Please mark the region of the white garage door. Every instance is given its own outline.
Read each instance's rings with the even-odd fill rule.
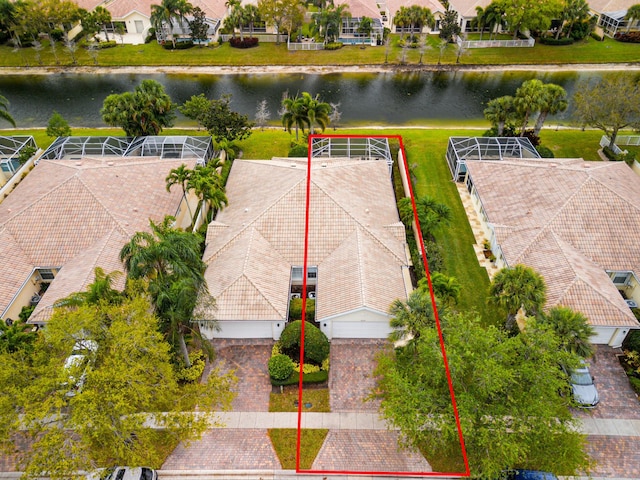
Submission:
[[[612,337],[617,330],[615,328],[607,327],[594,327],[595,333],[591,338],[591,343],[595,344],[599,344],[608,345],[612,339]]]
[[[335,321],[330,325],[327,326],[330,327],[331,336],[327,335],[330,338],[387,338],[391,330],[388,321],[382,322],[372,322],[374,321],[364,322]]]
[[[221,321],[219,324],[221,330],[216,332],[217,331],[208,330],[201,332],[208,338],[273,338],[272,325],[270,321]]]

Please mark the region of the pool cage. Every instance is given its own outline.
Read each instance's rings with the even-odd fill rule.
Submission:
[[[213,143],[210,136],[156,136],[134,137],[92,136],[88,137],[58,137],[40,158],[46,160],[58,160],[62,159],[77,160],[87,157],[153,157],[183,159],[197,159],[197,164],[206,164],[214,155]]]
[[[393,160],[389,145],[388,138],[378,137],[332,137],[314,137],[312,140],[312,148],[311,155],[312,159],[319,158],[345,158],[365,160],[378,160],[385,161],[388,166],[390,175],[392,171]]]
[[[11,178],[20,167],[20,153],[27,147],[31,147],[36,150],[37,150],[36,142],[32,136],[0,136],[0,168],[6,179]]]
[[[467,172],[466,161],[502,160],[506,158],[541,158],[537,151],[528,138],[524,137],[450,137],[447,149],[446,157],[453,179],[459,182],[464,181]]]

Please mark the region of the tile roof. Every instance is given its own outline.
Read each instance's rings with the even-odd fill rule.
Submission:
[[[475,18],[477,14],[476,8],[478,7],[485,8],[493,2],[490,0],[450,0],[451,9],[456,11],[461,17]]]
[[[381,18],[380,9],[379,9],[375,0],[335,0],[336,7],[343,4],[347,4],[347,9],[353,18],[357,18],[368,17],[374,19]]]
[[[640,250],[636,244],[640,234],[640,181],[623,162],[586,162],[574,159],[546,160],[527,160],[509,159],[501,161],[468,162],[467,167],[507,263],[511,265],[521,263],[532,266],[545,278],[548,289],[548,305],[566,305],[584,313],[593,325],[624,326],[639,326],[637,322],[605,271],[611,270],[640,272]]]
[[[227,194],[231,204],[209,225],[204,260],[208,265],[205,275],[212,295],[216,298],[217,308],[215,315],[220,320],[239,320],[248,319],[281,320],[286,317],[291,266],[303,266],[304,250],[306,197],[306,160],[274,160],[268,161],[235,161],[227,186]],[[399,235],[400,224],[385,162],[324,159],[311,167],[308,266],[318,266],[317,289],[317,318],[324,318],[361,308],[370,308],[385,313],[393,299],[406,297],[401,267],[406,264],[404,238]]]
[[[611,13],[628,10],[632,6],[638,3],[637,0],[589,0],[588,2],[590,9],[596,12],[601,13]]]
[[[160,5],[160,0],[113,0],[103,5],[111,14],[114,19],[121,19],[126,17],[130,14],[135,11],[147,17],[151,16],[152,5]],[[222,18],[226,13],[225,0],[190,0],[191,6],[201,8],[205,13],[208,18]]]
[[[149,218],[159,221],[167,214],[175,214],[182,195],[177,188],[167,194],[165,187],[165,177],[171,169],[183,164],[185,160],[132,157],[111,159],[53,160],[41,161],[0,205],[0,252],[13,260],[0,265],[0,312],[4,311],[21,285],[25,282],[34,267],[62,267],[47,293],[43,297],[38,308],[52,304],[59,298],[84,289],[93,279],[93,268],[100,265],[107,273],[122,268],[117,256],[120,248],[134,232],[148,229]]]
[[[391,16],[394,16],[398,10],[402,7],[410,8],[412,6],[417,5],[421,7],[425,7],[430,9],[433,14],[437,12],[444,12],[445,9],[441,2],[437,0],[387,0],[387,5],[388,5]]]

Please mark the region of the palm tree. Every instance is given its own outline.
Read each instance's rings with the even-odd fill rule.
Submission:
[[[396,13],[393,19],[393,24],[396,25],[396,32],[398,28],[403,29],[401,36],[401,40],[404,39],[404,33],[405,35],[404,29],[411,25],[411,18],[409,8],[401,6]]]
[[[549,83],[544,85],[543,92],[539,106],[540,110],[534,129],[534,133],[537,137],[541,129],[548,114],[554,115],[567,109],[568,104],[566,91],[561,86]]]
[[[329,116],[331,112],[331,107],[328,103],[320,101],[318,94],[314,98],[307,92],[303,92],[301,98],[303,106],[303,109],[306,113],[307,120],[312,136],[314,133],[314,125],[318,125],[323,132],[330,121]]]
[[[240,31],[241,40],[243,40],[242,23],[242,8],[240,0],[226,0],[225,5],[228,9],[228,14],[225,20],[225,26],[232,30],[232,37],[235,38],[235,32],[238,27]]]
[[[476,12],[475,23],[480,33],[480,41],[482,41],[482,37],[484,28],[486,24],[486,10],[481,7],[482,6],[477,6],[476,8]]]
[[[490,121],[493,126],[497,128],[497,136],[503,136],[506,123],[515,119],[515,108],[513,96],[503,96],[493,99],[487,103],[487,107],[483,112],[486,119]]]
[[[192,291],[203,291],[206,287],[204,276],[206,266],[201,258],[201,239],[199,235],[172,228],[171,224],[176,220],[168,215],[160,224],[150,221],[151,231],[137,232],[120,251],[120,258],[130,279],[146,279],[149,283],[149,293],[156,311],[161,320],[164,331],[169,339],[176,339],[186,365],[190,366],[190,362],[184,346],[184,329],[190,329],[191,314],[196,302],[193,298]],[[194,301],[191,312],[187,307],[187,297]],[[180,293],[182,289],[190,289],[190,292]]]
[[[245,5],[242,10],[242,25],[247,24],[249,27],[250,35],[252,38],[253,34],[254,24],[260,20],[260,15],[257,6],[251,4]]]
[[[200,198],[200,204],[194,215],[194,222],[200,212],[204,212],[207,205],[211,207],[213,211],[218,211],[224,208],[228,203],[222,179],[216,170],[218,164],[215,162],[211,162],[205,166],[196,166],[187,182],[187,189],[193,189],[194,193]]]
[[[432,13],[430,9],[426,7],[421,7],[417,5],[414,5],[409,8],[409,17],[412,29],[417,29],[420,34],[424,26],[429,26],[431,29],[435,24],[435,18]]]
[[[490,41],[499,28],[505,25],[504,14],[504,7],[499,3],[493,2],[485,8],[483,17],[486,25],[490,27]]]
[[[183,200],[186,202],[191,218],[193,218],[189,203],[186,198],[187,185],[190,178],[191,178],[192,172],[184,163],[178,167],[170,171],[169,175],[165,178],[166,184],[166,188],[167,192],[170,192],[172,186],[177,184],[181,185],[182,190],[183,194]]]
[[[369,38],[371,34],[373,27],[371,18],[364,16],[361,17],[359,22],[357,31],[361,36],[365,38]]]
[[[514,99],[514,104],[516,111],[522,119],[520,137],[524,136],[531,115],[540,110],[544,89],[544,85],[542,81],[536,79],[532,79],[524,82],[517,90]]]
[[[415,353],[416,346],[422,329],[433,326],[435,322],[433,310],[429,293],[422,289],[416,289],[411,293],[406,301],[396,299],[390,307],[389,312],[392,317],[390,320],[390,325],[393,329],[389,336],[389,340],[394,343],[403,343],[407,351]]]
[[[589,6],[586,0],[567,0],[561,15],[562,23],[559,27],[556,35],[556,39],[559,38],[564,26],[565,22],[569,23],[569,28],[567,32],[567,38],[571,37],[571,32],[575,23],[589,17]]]
[[[122,272],[116,271],[106,274],[102,268],[96,267],[94,271],[94,281],[89,285],[85,291],[73,293],[67,297],[56,302],[55,307],[75,307],[83,305],[94,305],[103,304],[116,305],[121,303],[124,297],[123,293],[118,290],[113,288],[113,284],[122,274]]]
[[[298,132],[300,128],[304,131],[305,126],[309,124],[309,118],[304,106],[304,102],[300,96],[296,95],[295,97],[287,97],[283,99],[282,104],[284,109],[284,113],[282,116],[282,123],[286,130],[290,133],[293,126],[295,126],[296,138],[296,143],[299,138]]]
[[[539,323],[549,324],[559,338],[561,347],[570,352],[585,358],[592,356],[594,352],[594,348],[589,339],[596,333],[589,323],[587,318],[582,314],[564,306],[558,306],[549,310],[549,312],[540,316]]]
[[[522,308],[528,316],[535,316],[544,305],[546,301],[546,285],[543,278],[533,269],[519,263],[512,268],[504,268],[495,275],[490,285],[488,302],[498,307],[505,309],[507,313],[507,318],[505,326],[508,331],[514,327],[517,313]]]
[[[173,34],[173,20],[176,19],[182,25],[186,15],[190,13],[193,9],[192,5],[186,0],[162,0],[160,5],[151,5],[151,15],[150,19],[153,26],[157,31],[163,32],[166,25],[167,26],[174,46],[175,48],[175,38]]]
[[[9,102],[4,96],[0,95],[0,119],[3,119],[10,123],[15,127],[16,125],[15,121],[12,116],[8,113]]]
[[[439,272],[433,272],[431,275],[431,281],[435,297],[443,304],[447,306],[455,305],[459,299],[462,287],[455,277],[450,277]],[[428,292],[428,283],[425,277],[419,281],[419,288],[426,289]]]
[[[634,20],[636,20],[640,19],[640,4],[635,4],[628,8],[628,9],[624,17],[624,19],[628,21],[627,25],[627,29],[626,32],[629,32],[632,24]]]

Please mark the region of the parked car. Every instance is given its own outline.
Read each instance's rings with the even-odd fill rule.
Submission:
[[[74,397],[82,388],[86,379],[86,370],[90,360],[93,355],[97,351],[98,345],[95,341],[83,339],[77,340],[75,344],[70,356],[65,360],[64,369],[69,374],[68,381],[63,385],[70,389],[64,394],[68,397]]]
[[[86,480],[157,480],[157,471],[148,467],[138,467],[118,466],[104,469],[100,469],[88,475]]]
[[[569,375],[573,398],[577,406],[584,408],[595,408],[599,402],[599,395],[596,387],[594,383],[594,378],[591,374],[586,362],[582,361],[580,367],[572,371]]]
[[[548,472],[533,470],[527,470],[517,469],[506,472],[506,479],[509,480],[558,480],[556,476],[552,473]]]

